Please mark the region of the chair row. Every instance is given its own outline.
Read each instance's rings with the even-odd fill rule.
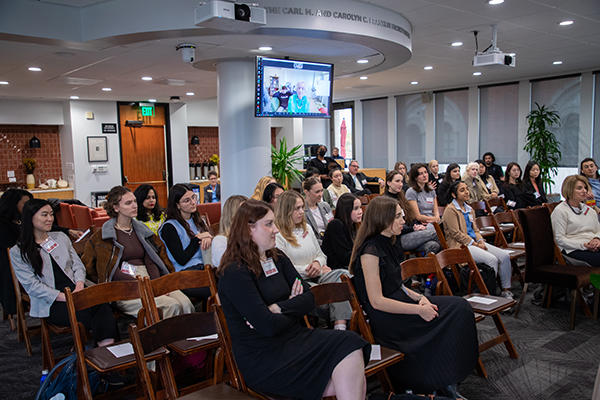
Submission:
[[[60,209],[55,216],[56,223],[60,226],[70,229],[76,229],[84,231],[94,226],[99,229],[104,223],[110,219],[104,210],[100,208],[91,209],[85,206],[68,204],[69,203],[60,203]]]

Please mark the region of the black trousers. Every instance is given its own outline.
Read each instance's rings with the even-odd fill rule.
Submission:
[[[112,310],[108,304],[100,304],[95,306],[85,309],[76,312],[77,321],[83,324],[87,330],[91,330],[93,338],[96,343],[106,339],[114,339],[116,336],[116,324]],[[47,319],[49,323],[60,326],[70,326],[70,323],[67,309],[66,302],[55,301],[50,308],[50,315]]]

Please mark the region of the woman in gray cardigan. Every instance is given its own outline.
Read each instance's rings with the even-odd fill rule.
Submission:
[[[29,296],[31,301],[30,315],[33,317],[46,318],[50,323],[61,326],[69,326],[69,321],[64,290],[68,286],[74,293],[84,288],[86,269],[74,250],[68,237],[62,232],[50,232],[54,218],[52,208],[46,200],[33,199],[24,204],[22,215],[20,241],[9,252],[15,274]],[[99,346],[105,346],[114,343],[116,327],[112,312],[107,303],[76,312],[77,318],[92,334]]]

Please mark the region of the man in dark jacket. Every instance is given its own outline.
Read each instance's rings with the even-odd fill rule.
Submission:
[[[495,164],[495,158],[494,154],[490,152],[486,152],[483,156],[483,160],[487,170],[487,173],[494,178],[495,181],[502,181],[504,176],[501,166]]]
[[[358,172],[359,164],[357,160],[352,160],[349,165],[349,173],[345,173],[343,178],[343,182],[350,190],[354,194],[358,196],[365,195],[369,195],[373,193],[367,188],[367,182],[378,182],[382,188],[386,182],[379,178],[375,177],[367,177],[363,172]]]

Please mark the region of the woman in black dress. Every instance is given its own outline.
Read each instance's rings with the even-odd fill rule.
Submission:
[[[540,173],[541,172],[539,164],[534,161],[529,161],[526,166],[523,177],[523,188],[526,194],[527,202],[533,205],[542,205],[547,202],[546,195]]]
[[[449,198],[449,188],[452,184],[452,183],[461,179],[460,168],[459,164],[452,163],[447,166],[446,172],[442,181],[438,186],[437,191],[438,204],[443,207],[447,206],[451,202],[451,198]]]
[[[334,218],[327,226],[323,240],[322,249],[327,257],[328,266],[333,270],[338,269],[348,269],[354,241],[357,230],[357,225],[361,222],[363,214],[360,199],[355,195],[351,193],[344,193],[338,200]]]
[[[248,386],[257,390],[301,399],[312,400],[327,396],[335,396],[341,400],[361,400],[365,398],[366,384],[364,376],[364,367],[369,360],[370,345],[353,332],[303,328],[300,324],[301,318],[315,308],[314,298],[307,283],[303,282],[289,259],[282,253],[274,249],[277,230],[272,209],[264,202],[249,200],[240,206],[234,217],[228,240],[228,245],[219,268],[219,294],[231,337],[234,356]]]
[[[355,274],[354,282],[359,299],[368,315],[374,336],[381,345],[403,352],[405,356],[404,360],[387,369],[396,391],[410,389],[417,393],[429,393],[443,388],[455,394],[455,385],[464,379],[474,369],[478,356],[478,344],[473,310],[466,300],[460,297],[442,296],[426,297],[404,287],[402,283],[400,263],[401,257],[395,250],[393,243],[401,232],[404,221],[398,202],[385,196],[378,196],[370,202],[358,232],[349,271]]]

